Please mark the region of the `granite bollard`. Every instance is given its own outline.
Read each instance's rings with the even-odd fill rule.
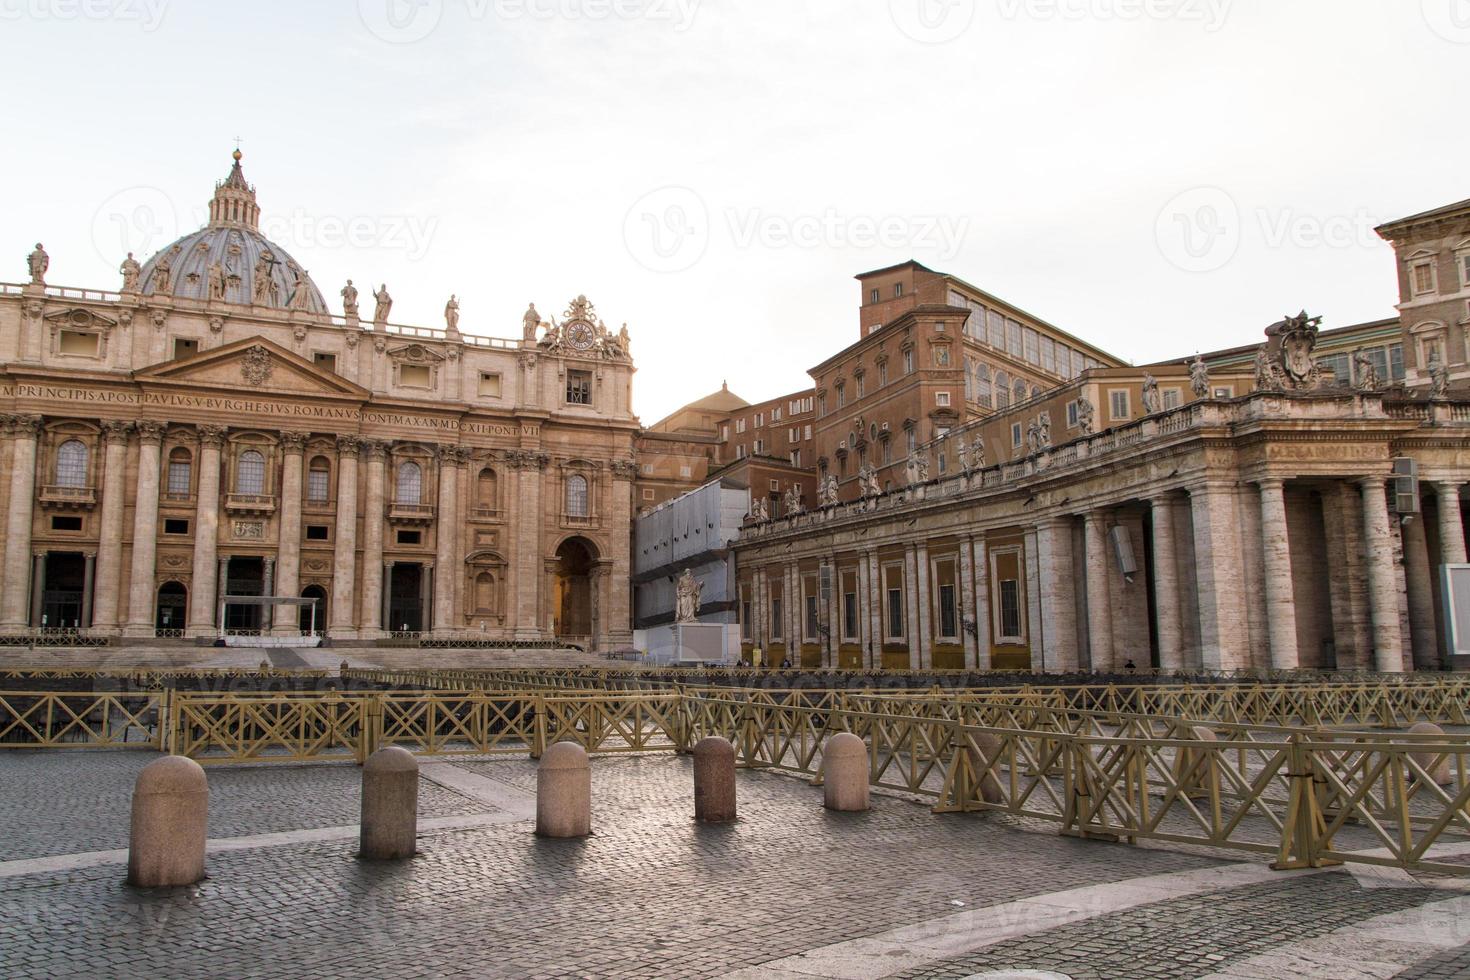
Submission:
[[[844,812],[858,812],[868,810],[870,806],[868,750],[864,741],[856,735],[844,732],[831,737],[825,745],[823,756],[824,806],[828,809]]]
[[[1428,774],[1433,782],[1439,785],[1447,785],[1453,783],[1453,776],[1450,753],[1441,757],[1437,752],[1429,750],[1421,752],[1411,752],[1410,755],[1414,762]],[[1414,725],[1409,729],[1409,734],[1445,738],[1446,733],[1440,726],[1430,723],[1422,722]]]
[[[152,762],[141,771],[136,779],[132,800],[127,882],[133,886],[148,888],[193,885],[204,878],[209,794],[206,775],[199,763],[182,756],[169,756]]]
[[[695,820],[712,823],[728,822],[736,819],[736,792],[735,751],[732,743],[723,738],[713,736],[701,740],[693,749]]]
[[[416,839],[419,766],[413,755],[402,747],[387,747],[374,752],[363,766],[362,784],[360,840],[360,857],[366,860],[399,860],[413,857],[416,853]]]
[[[587,753],[581,745],[573,742],[556,742],[543,753],[537,773],[536,832],[540,836],[552,838],[574,838],[591,834],[591,776]]]

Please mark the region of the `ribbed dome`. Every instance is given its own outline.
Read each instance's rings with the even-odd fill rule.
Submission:
[[[288,252],[258,232],[259,213],[254,190],[244,179],[240,164],[240,152],[236,151],[230,175],[218,184],[210,208],[211,221],[206,227],[183,237],[156,253],[141,267],[140,290],[145,295],[164,293],[175,297],[281,309],[295,309],[323,315],[329,312],[321,293]],[[298,297],[298,280],[305,294]]]

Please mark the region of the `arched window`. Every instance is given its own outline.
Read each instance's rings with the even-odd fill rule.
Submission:
[[[571,475],[566,482],[566,516],[576,518],[586,518],[588,514],[588,484],[585,477],[578,475]]]
[[[329,500],[330,462],[325,456],[316,456],[311,461],[308,469],[307,480],[307,500],[314,503],[325,503]]]
[[[1027,386],[1024,380],[1020,379],[1016,379],[1014,386],[1014,398],[1017,403],[1025,401],[1027,396]]]
[[[410,461],[402,463],[397,470],[396,497],[396,502],[400,504],[416,506],[422,503],[422,471],[418,464]]]
[[[498,485],[497,476],[494,470],[487,467],[480,472],[477,479],[476,502],[478,508],[483,511],[493,512],[498,509]]]
[[[191,485],[192,456],[188,450],[181,447],[173,449],[170,453],[167,476],[167,487],[166,491],[170,496],[185,497],[189,494]]]
[[[998,371],[995,376],[996,394],[996,408],[1008,408],[1010,404],[1010,377],[1005,371]]]
[[[474,594],[475,612],[480,613],[495,613],[495,578],[490,572],[482,572],[475,578]]]
[[[68,440],[59,447],[56,460],[56,484],[65,487],[85,487],[87,482],[88,451],[86,446],[78,440]]]
[[[239,457],[236,484],[236,492],[240,494],[259,495],[264,494],[265,480],[265,460],[263,454],[255,450],[248,450]]]

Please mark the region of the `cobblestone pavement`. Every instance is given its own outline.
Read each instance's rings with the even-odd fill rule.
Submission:
[[[1001,817],[933,816],[923,806],[881,795],[868,814],[831,814],[820,807],[820,790],[783,775],[740,773],[740,822],[715,828],[692,823],[690,760],[662,755],[594,759],[594,837],[581,841],[540,841],[527,821],[424,834],[418,859],[388,866],[360,863],[349,840],[308,842],[211,854],[208,880],[192,889],[145,893],[123,886],[121,865],[0,877],[0,977],[411,977],[716,976],[822,947],[1024,898],[1153,876],[1209,874],[1230,864],[1207,856],[1068,838],[1026,830]],[[1334,871],[1126,907],[926,964],[912,976],[964,976],[1005,968],[1049,970],[1078,977],[1202,976],[1266,949],[1315,937],[1361,920],[1462,894],[1418,887],[1364,890],[1351,875]],[[147,754],[49,752],[0,755],[0,842],[7,860],[126,846],[128,789]],[[339,766],[211,768],[213,838],[352,824],[356,821],[358,768]],[[423,781],[421,816],[483,813],[488,805]],[[462,769],[531,792],[536,778],[532,762],[453,762]],[[1465,976],[1465,950],[1425,949],[1417,977]],[[879,976],[893,971],[869,962],[848,975]]]

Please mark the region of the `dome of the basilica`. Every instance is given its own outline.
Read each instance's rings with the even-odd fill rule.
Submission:
[[[205,227],[178,239],[151,257],[140,270],[140,291],[145,295],[163,294],[181,298],[327,314],[329,310],[319,290],[291,255],[259,233],[259,212],[253,187],[245,183],[238,150],[228,178],[217,186],[210,208],[210,222]]]

